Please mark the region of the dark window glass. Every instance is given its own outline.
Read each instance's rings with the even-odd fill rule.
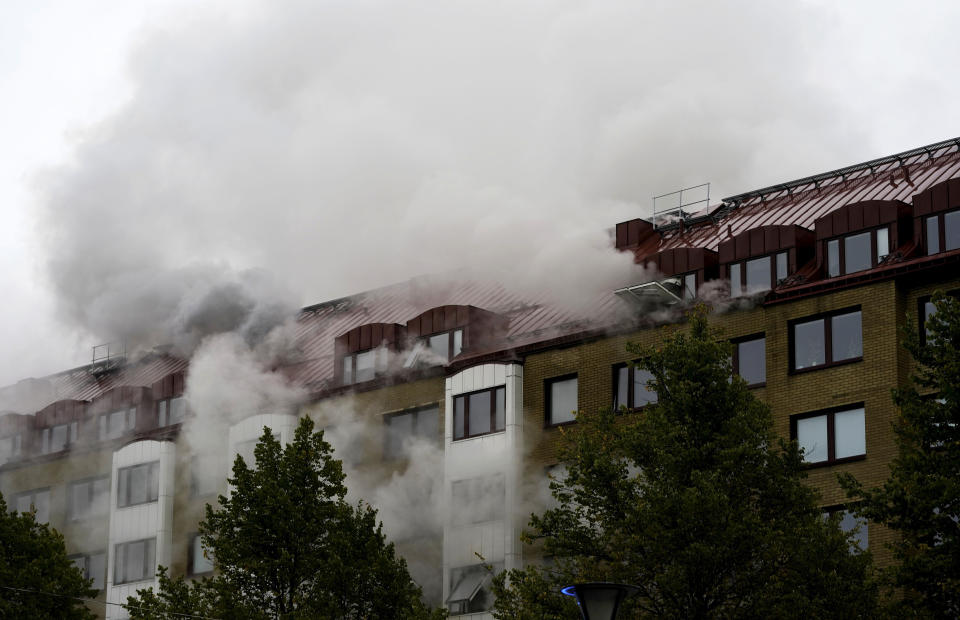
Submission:
[[[940,252],[939,221],[939,216],[933,216],[925,218],[925,227],[927,246],[927,254],[930,255],[935,254]]]
[[[453,439],[457,440],[495,432],[503,431],[505,427],[505,387],[502,386],[454,397],[454,434]]]
[[[819,365],[826,364],[825,349],[824,318],[811,321],[794,324],[794,368],[798,370]]]
[[[68,446],[77,441],[78,426],[77,422],[67,423],[43,429],[42,434],[42,452],[46,454],[58,452],[65,450]]]
[[[118,584],[153,579],[155,575],[156,567],[155,552],[156,538],[148,539],[117,544],[115,548],[115,568],[114,583]]]
[[[136,413],[136,407],[120,410],[104,414],[99,417],[99,438],[102,440],[119,438],[135,429]]]
[[[828,258],[828,277],[834,277],[840,275],[840,265],[839,240],[835,239],[827,242]]]
[[[746,261],[746,289],[748,294],[761,291],[768,290],[771,288],[771,260],[769,256],[759,258]]]
[[[764,384],[766,379],[765,337],[736,342],[735,363],[734,371],[745,380],[748,385],[755,385]]]
[[[82,573],[85,579],[93,579],[92,588],[99,590],[104,589],[104,585],[106,568],[106,552],[71,556],[70,558],[74,564]]]
[[[647,370],[635,366],[631,367],[627,365],[618,365],[614,367],[614,393],[615,398],[614,409],[624,406],[631,409],[640,408],[658,401],[658,395],[652,388],[650,383],[653,379],[653,375]]]
[[[944,214],[944,243],[946,251],[954,250],[960,247],[960,211],[955,211]]]
[[[16,498],[16,511],[23,513],[29,512],[32,510],[36,510],[35,518],[38,523],[49,523],[50,489],[37,489],[19,494]]]
[[[578,396],[577,377],[572,377],[548,381],[547,386],[548,393],[547,398],[548,407],[547,416],[547,425],[553,425],[575,421],[575,413],[578,409]]]
[[[72,483],[69,488],[69,519],[74,520],[82,520],[92,517],[106,514],[108,510],[110,483],[108,477],[86,480]]]
[[[861,317],[860,311],[854,312],[831,317],[832,343],[832,361],[839,361],[862,357],[862,340]]]
[[[159,462],[152,462],[118,469],[118,486],[117,507],[119,508],[157,501],[159,488]]]
[[[848,236],[844,238],[844,273],[853,273],[859,271],[870,269],[872,266],[871,253],[871,232],[862,233]]]
[[[162,427],[169,425],[180,423],[184,420],[186,413],[186,400],[182,397],[175,397],[173,398],[165,399],[158,402],[158,425]]]
[[[828,463],[865,455],[865,413],[862,407],[846,410],[829,412],[817,415],[795,416],[792,421],[792,433],[803,453],[804,461],[808,463]]]
[[[429,441],[436,441],[439,427],[439,407],[431,406],[406,412],[385,416],[386,434],[384,452],[385,458],[398,458],[404,456],[409,442],[417,438]]]

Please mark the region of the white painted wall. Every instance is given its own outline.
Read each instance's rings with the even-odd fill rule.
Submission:
[[[518,498],[521,448],[523,444],[522,431],[522,366],[518,364],[482,364],[462,371],[445,379],[444,491],[447,506],[451,506],[453,481],[500,474],[504,476],[505,496],[502,514],[504,518],[480,523],[457,524],[447,515],[444,530],[443,563],[443,604],[450,595],[450,571],[454,568],[479,564],[478,553],[489,563],[503,562],[506,569],[519,567],[522,559],[519,536],[522,525],[514,516]],[[505,385],[505,431],[468,439],[453,441],[453,400],[457,395]],[[490,614],[468,614],[472,618],[490,618]]]
[[[109,538],[106,586],[107,601],[113,603],[126,603],[127,597],[137,594],[135,590],[158,585],[156,579],[114,585],[115,554],[117,544],[156,537],[156,561],[158,565],[170,566],[171,554],[174,494],[174,472],[176,456],[176,445],[170,441],[143,440],[129,444],[114,452],[112,461]],[[159,492],[157,501],[123,508],[117,508],[118,470],[125,467],[159,461]],[[107,605],[107,619],[127,618],[128,614],[118,605]]]
[[[270,428],[272,433],[280,435],[280,444],[284,445],[292,441],[298,418],[294,415],[288,414],[258,414],[247,418],[233,425],[229,431],[229,459],[227,463],[227,476],[232,478],[232,468],[237,452],[237,446],[246,442],[259,439],[263,432],[264,427]],[[252,462],[247,465],[253,466]]]

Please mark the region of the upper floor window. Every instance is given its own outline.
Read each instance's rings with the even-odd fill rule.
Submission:
[[[449,576],[449,590],[450,594],[446,602],[448,612],[452,615],[457,615],[480,612],[490,609],[494,601],[491,583],[493,574],[500,572],[504,564],[500,562],[491,565],[479,564],[451,569]]]
[[[235,443],[235,449],[236,455],[241,457],[249,468],[255,468],[256,464],[255,449],[261,438],[257,437],[252,439]],[[279,442],[281,437],[280,433],[274,431],[272,434],[273,439]],[[329,433],[330,429],[326,429]]]
[[[117,544],[115,548],[115,566],[114,583],[119,584],[153,579],[156,571],[156,538],[140,540]]]
[[[930,297],[924,297],[919,300],[919,325],[921,341],[924,345],[931,341],[932,334],[928,334],[927,325],[928,321],[936,314],[936,307]],[[960,291],[951,291],[947,295],[955,300],[960,299]]]
[[[827,240],[827,276],[832,277],[852,273],[869,269],[879,264],[890,251],[889,242],[889,227],[882,227],[873,230]]]
[[[92,587],[97,590],[103,590],[106,570],[106,552],[97,552],[99,553],[81,554],[68,557],[80,571],[85,579],[93,579]]]
[[[15,501],[15,507],[17,512],[26,513],[35,510],[36,512],[35,518],[38,523],[45,523],[49,522],[50,491],[48,487],[43,489],[36,489],[18,494]]]
[[[42,453],[47,454],[62,451],[77,440],[78,426],[78,422],[70,422],[72,423],[58,425],[42,429]]]
[[[99,415],[99,438],[102,440],[119,438],[135,429],[136,421],[136,407],[132,407],[115,411]]]
[[[785,279],[788,275],[788,253],[784,251],[773,255],[769,255],[730,264],[730,277],[731,297],[738,297],[772,289],[779,281]]]
[[[180,423],[184,420],[186,413],[186,400],[181,396],[161,400],[157,403],[158,419],[158,426],[163,427],[169,425]]]
[[[188,575],[200,575],[212,572],[214,568],[212,553],[204,548],[202,544],[202,539],[200,535],[196,533],[191,535],[189,544],[188,567]]]
[[[923,227],[926,246],[926,253],[930,255],[945,251],[954,250],[960,248],[960,209],[931,216],[925,218]]]
[[[546,400],[546,422],[547,426],[567,423],[575,421],[575,416],[578,409],[578,382],[576,374],[547,380],[545,392]]]
[[[766,375],[765,335],[747,337],[734,341],[734,347],[732,364],[734,373],[740,376],[750,387],[758,387],[766,384]]]
[[[451,331],[430,335],[425,340],[428,348],[432,354],[446,363],[461,353],[463,345],[463,329],[457,329]]]
[[[868,529],[866,520],[858,517],[850,510],[841,507],[837,508],[827,509],[824,513],[825,517],[834,515],[835,514],[839,515],[839,526],[843,534],[852,535],[849,551],[853,553],[866,550],[869,544],[868,537]]]
[[[625,407],[629,409],[636,409],[658,401],[658,394],[649,387],[649,382],[653,380],[653,375],[647,370],[638,367],[625,364],[618,364],[613,367],[614,379],[614,409]]]
[[[697,292],[697,275],[695,271],[677,276],[681,281],[681,299],[692,299],[696,298]]]
[[[384,416],[385,432],[384,458],[399,458],[404,456],[408,443],[417,437],[430,441],[436,440],[439,430],[439,406],[434,405]]]
[[[804,461],[813,464],[817,463],[830,464],[865,456],[865,409],[861,407],[795,416],[791,417],[791,435],[797,441],[802,452]]]
[[[17,434],[0,438],[0,465],[20,457],[22,453],[22,434]]]
[[[120,508],[157,501],[159,488],[159,462],[152,462],[118,469],[118,482],[117,507]]]
[[[452,519],[455,524],[478,523],[503,519],[505,512],[505,481],[504,474],[498,474],[454,481],[451,485],[451,497]]]
[[[862,330],[860,309],[850,311],[841,311],[815,318],[798,320],[790,322],[791,354],[791,370],[800,370],[862,359]]]
[[[110,484],[108,477],[100,477],[71,483],[69,487],[68,504],[68,512],[70,520],[82,520],[92,517],[106,514],[108,510],[108,503]]]
[[[453,434],[453,439],[458,440],[503,431],[505,427],[505,387],[500,386],[454,397]]]
[[[346,385],[368,381],[374,379],[378,374],[382,374],[386,370],[387,362],[387,352],[385,348],[379,347],[364,351],[346,355],[342,358],[343,382]]]

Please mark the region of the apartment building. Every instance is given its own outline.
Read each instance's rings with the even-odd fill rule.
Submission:
[[[223,432],[206,432],[213,421],[184,398],[191,378],[189,361],[158,352],[133,359],[111,358],[45,378],[26,380],[0,393],[8,411],[0,415],[0,488],[12,509],[29,510],[64,533],[69,552],[98,586],[102,603],[116,603],[153,582],[156,564],[170,566],[174,574],[203,575],[213,570],[195,535],[204,505],[226,490],[225,479],[234,455],[249,457],[264,426],[287,442],[300,415],[309,415],[327,431],[351,475],[347,484],[376,494],[388,529],[432,603],[445,605],[453,615],[483,617],[491,602],[478,556],[508,570],[529,560],[519,538],[530,513],[543,503],[547,468],[555,464],[559,427],[575,423],[572,411],[614,406],[638,410],[656,400],[642,371],[629,367],[626,342],[653,343],[663,336],[658,326],[682,320],[682,309],[699,300],[713,306],[712,321],[734,345],[733,367],[772,409],[778,433],[798,440],[809,463],[809,482],[821,490],[825,510],[842,510],[845,497],[836,483],[836,472],[849,471],[869,485],[883,481],[895,452],[891,388],[905,383],[913,363],[901,346],[900,330],[910,316],[922,332],[932,291],[960,289],[960,138],[727,198],[697,210],[615,224],[610,249],[634,254],[637,280],[568,308],[535,291],[516,292],[496,283],[468,281],[455,275],[413,281],[304,308],[297,318],[296,353],[275,373],[308,395],[298,406],[234,412]],[[873,548],[880,563],[890,561],[881,548],[890,533],[866,523],[859,544]],[[124,617],[119,605],[90,605],[106,617]]]

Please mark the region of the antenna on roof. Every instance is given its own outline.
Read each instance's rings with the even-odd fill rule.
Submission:
[[[653,222],[656,230],[685,220],[698,211],[709,206],[710,192],[710,182],[653,197]]]

